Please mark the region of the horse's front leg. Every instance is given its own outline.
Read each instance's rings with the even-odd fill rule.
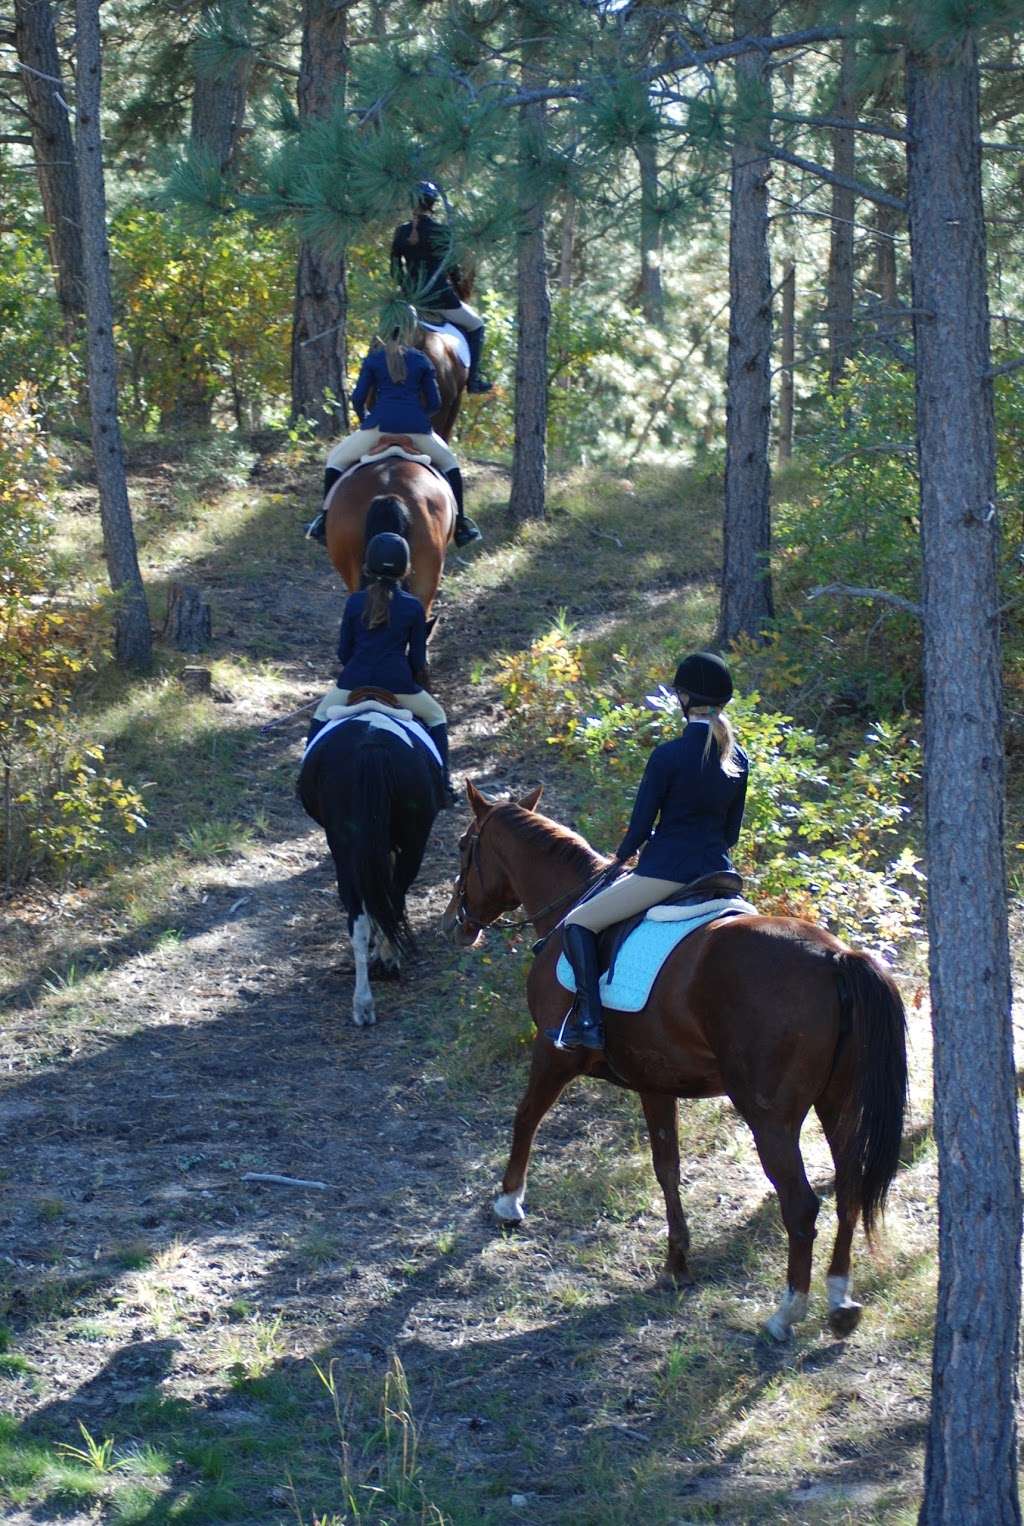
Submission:
[[[524,1218],[523,1198],[531,1148],[538,1126],[569,1081],[582,1072],[590,1056],[586,1050],[560,1051],[539,1032],[534,1040],[529,1078],[526,1090],[517,1108],[513,1128],[511,1153],[502,1182],[502,1189],[493,1206],[496,1217],[506,1224],[520,1223]]]
[[[762,1166],[777,1192],[782,1217],[788,1237],[787,1287],[775,1312],[765,1321],[764,1330],[773,1338],[781,1342],[790,1339],[793,1325],[803,1319],[807,1313],[816,1218],[819,1210],[819,1200],[808,1183],[799,1146],[800,1126],[786,1123],[754,1121],[750,1124]]]
[[[664,1196],[668,1226],[668,1250],[663,1281],[672,1285],[691,1285],[693,1281],[688,1262],[690,1236],[679,1193],[680,1163],[678,1140],[678,1111],[676,1098],[654,1093],[640,1093],[648,1129],[654,1170]]]
[[[369,955],[371,936],[370,918],[363,909],[351,923],[350,930],[355,966],[355,988],[353,998],[353,1022],[358,1026],[373,1024],[376,1020],[374,1001],[369,978]]]

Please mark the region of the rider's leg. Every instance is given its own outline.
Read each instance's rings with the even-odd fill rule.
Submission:
[[[333,447],[328,456],[325,468],[323,491],[323,502],[325,502],[330,489],[347,467],[354,464],[380,438],[380,430],[375,428],[357,430]],[[307,527],[305,537],[323,543],[326,539],[326,511],[323,506]]]
[[[682,887],[680,883],[628,873],[599,893],[570,911],[562,925],[563,949],[576,977],[577,1001],[572,1013],[559,1030],[547,1031],[559,1047],[600,1049],[605,1046],[599,985],[598,932],[657,904]]]
[[[441,759],[442,764],[446,804],[453,805],[456,799],[451,782],[449,767],[449,744],[446,714],[443,708],[429,692],[422,690],[415,694],[396,694],[399,703],[424,722]]]
[[[454,532],[454,543],[460,547],[482,539],[482,533],[472,520],[467,518],[464,511],[464,485],[457,458],[452,448],[433,430],[430,435],[419,433],[409,437],[422,452],[430,455],[432,460],[442,470],[452,489],[456,504],[456,520]]]
[[[466,303],[460,303],[457,307],[443,309],[444,317],[465,332],[470,353],[469,376],[467,382],[467,391],[472,394],[482,394],[493,390],[493,384],[481,378],[479,372],[481,357],[485,334],[484,322],[478,313]]]

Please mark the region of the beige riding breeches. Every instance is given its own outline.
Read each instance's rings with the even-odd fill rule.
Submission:
[[[629,873],[575,908],[563,920],[598,932],[614,923],[625,920],[660,903],[684,886],[680,883]]]
[[[428,729],[437,725],[446,724],[446,713],[443,708],[429,692],[424,690],[414,694],[396,694],[395,697],[401,707],[409,711],[425,724]],[[331,718],[327,713],[330,708],[347,706],[351,690],[332,687],[323,698],[314,713],[314,718],[319,721],[326,721]]]
[[[410,440],[418,452],[427,455],[445,473],[457,467],[458,459],[455,453],[435,431],[429,434],[392,431],[382,431],[377,427],[356,430],[332,448],[326,460],[326,469],[341,471],[359,461],[380,439],[383,433],[400,434],[402,438]]]
[[[440,310],[445,320],[452,323],[466,332],[473,332],[483,327],[483,320],[472,307],[463,302],[456,307],[447,307]]]

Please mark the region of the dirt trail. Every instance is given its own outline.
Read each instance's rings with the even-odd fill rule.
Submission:
[[[633,1483],[661,1447],[650,1376],[689,1317],[686,1302],[650,1293],[651,1271],[660,1251],[660,1211],[641,1208],[617,1253],[585,1204],[578,1221],[539,1217],[511,1241],[495,1233],[488,1209],[507,1143],[512,1086],[495,1095],[454,1089],[436,1059],[453,1003],[484,975],[445,946],[436,924],[451,882],[464,811],[440,815],[411,905],[423,955],[402,985],[377,984],[378,1026],[361,1031],[350,1024],[351,968],[322,837],[279,783],[298,753],[299,724],[258,737],[259,697],[236,702],[231,724],[252,727],[242,778],[270,824],[259,846],[208,874],[175,939],[109,941],[107,973],[90,988],[88,1023],[70,1028],[41,1065],[10,1030],[5,1041],[3,1266],[12,1284],[8,1321],[32,1372],[1,1378],[0,1407],[30,1419],[33,1437],[73,1441],[81,1420],[95,1434],[146,1441],[171,1401],[185,1401],[174,1427],[249,1448],[228,1509],[194,1504],[201,1465],[179,1460],[160,1496],[162,1512],[178,1500],[185,1520],[294,1520],[285,1481],[291,1476],[304,1517],[330,1500],[337,1463],[326,1404],[304,1358],[334,1359],[346,1383],[369,1385],[397,1350],[410,1380],[427,1471],[446,1482],[446,1508],[465,1500],[457,1521],[605,1522],[635,1520]],[[466,681],[469,660],[496,647],[517,612],[501,601],[443,605],[435,650],[440,695],[453,713],[453,771],[488,786],[529,784],[513,761],[494,757],[495,695]],[[310,555],[285,582],[276,576],[216,591],[225,650],[258,622],[281,662],[310,690],[310,634],[334,631],[341,609],[335,577]],[[703,1264],[728,1263],[734,1243],[775,1242],[774,1205],[749,1149],[733,1151],[720,1223],[699,1225]],[[667,1521],[713,1500],[717,1519],[753,1519],[749,1504],[727,1505],[708,1461],[680,1446],[663,1464]],[[572,1165],[584,1130],[620,1124],[622,1098],[594,1105],[580,1093],[566,1097],[544,1128],[543,1151],[551,1176]],[[751,1372],[747,1395],[768,1385],[786,1359],[760,1345],[752,1319],[728,1338]],[[799,1490],[749,1476],[750,1499],[785,1500],[785,1519],[802,1519]],[[243,1182],[244,1172],[274,1172],[329,1183],[327,1192]],[[819,1518],[829,1489],[841,1497],[847,1463],[833,1458],[806,1519]],[[94,1519],[93,1509],[63,1502],[67,1520]],[[9,1521],[50,1519],[31,1506]],[[382,1511],[363,1520],[421,1519]]]

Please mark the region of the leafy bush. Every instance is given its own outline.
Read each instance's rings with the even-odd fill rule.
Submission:
[[[34,409],[35,393],[25,384],[0,401],[0,780],[3,880],[5,892],[36,871],[49,871],[66,881],[75,866],[96,855],[113,832],[133,832],[142,819],[139,794],[106,772],[103,748],[79,735],[70,710],[73,691],[88,662],[88,639],[81,617],[73,618],[55,607],[49,589],[50,561],[42,489],[51,467]]]
[[[282,405],[287,398],[294,255],[290,241],[239,216],[200,236],[190,232],[174,215],[133,206],[116,217],[110,233],[118,306],[118,339],[126,355],[122,401],[126,417],[136,424],[205,422],[214,404],[228,404],[239,427],[260,427],[265,410]]]
[[[738,867],[750,879],[755,900],[762,910],[820,917],[838,932],[869,936],[887,948],[909,936],[919,912],[914,893],[922,878],[912,849],[906,842],[907,793],[918,775],[918,747],[909,724],[875,722],[852,755],[836,755],[819,738],[786,715],[761,708],[757,692],[748,692],[735,699],[729,710],[751,765],[745,821],[738,852]],[[656,744],[678,734],[680,721],[674,701],[663,689],[645,706],[635,698],[674,666],[677,653],[655,649],[638,661],[617,653],[598,678],[583,646],[563,618],[528,649],[500,660],[497,675],[508,709],[523,733],[557,747],[584,774],[587,804],[581,824],[597,845],[611,849],[623,834],[648,753]]]
[[[877,357],[864,356],[849,364],[836,394],[823,400],[824,426],[808,443],[805,470],[789,477],[797,491],[787,494],[784,481],[774,515],[778,616],[774,644],[762,660],[751,647],[746,655],[762,686],[797,702],[802,714],[819,714],[826,710],[868,715],[893,714],[921,705],[921,620],[884,599],[828,595],[807,599],[813,589],[834,584],[876,589],[916,604],[920,599],[919,491],[916,462],[914,378],[908,370]],[[1003,377],[996,385],[997,489],[1004,524],[1013,528],[1004,543],[1004,585],[1019,581],[1020,524],[1024,493],[1018,441],[1024,422],[1024,385],[1016,375]]]

